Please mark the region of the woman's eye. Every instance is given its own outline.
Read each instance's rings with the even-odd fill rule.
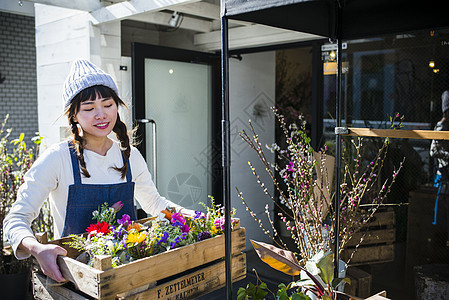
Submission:
[[[104,106],[108,108],[113,106],[111,105],[113,104],[108,104],[110,105],[106,105]]]
[[[92,108],[87,108],[89,109],[84,109],[84,111],[92,111],[94,109]]]

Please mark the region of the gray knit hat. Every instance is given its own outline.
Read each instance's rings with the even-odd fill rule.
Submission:
[[[449,91],[447,90],[443,92],[442,97],[442,112],[445,113],[449,108]]]
[[[111,88],[118,96],[118,90],[116,85],[112,77],[96,66],[87,60],[83,59],[78,59],[73,62],[70,72],[65,81],[63,88],[63,94],[64,108],[66,109],[70,104],[73,98],[81,91],[87,88],[97,85],[102,85]]]

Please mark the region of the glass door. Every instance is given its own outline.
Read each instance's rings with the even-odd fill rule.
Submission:
[[[208,65],[156,59],[145,59],[145,118],[152,121],[148,124],[153,130],[147,130],[145,139],[147,164],[152,172],[159,192],[174,202],[188,208],[200,208],[199,202],[206,203],[210,187],[209,175],[211,168],[211,163],[205,157],[210,142],[211,132],[211,71]]]
[[[134,91],[134,115],[138,122],[138,134],[140,141],[139,149],[144,156],[159,192],[163,196],[176,203],[190,209],[202,209],[200,202],[208,204],[208,195],[214,195],[214,186],[221,177],[216,174],[217,165],[220,161],[216,155],[212,155],[214,146],[221,141],[215,141],[214,124],[214,100],[213,75],[214,68],[211,63],[205,62],[203,53],[145,45],[140,45],[145,49],[152,46],[152,51],[139,51],[133,59],[133,68],[137,68],[137,72],[133,71]]]

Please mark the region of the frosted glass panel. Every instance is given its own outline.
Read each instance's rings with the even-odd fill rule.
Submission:
[[[152,59],[145,59],[145,96],[146,118],[154,120],[156,124],[156,174],[153,174],[160,194],[174,202],[188,208],[197,209],[203,208],[198,202],[207,203],[207,196],[211,194],[210,174],[211,164],[209,155],[210,151],[211,113],[210,107],[211,101],[211,71],[210,66],[198,64]],[[145,141],[147,152],[146,159],[151,172],[154,166],[153,157],[153,135],[152,124],[147,124],[146,131]]]

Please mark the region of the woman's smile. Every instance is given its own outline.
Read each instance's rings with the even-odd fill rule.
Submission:
[[[103,129],[107,129],[108,125],[109,127],[109,122],[103,122],[105,123],[100,123],[93,125],[96,127],[103,130]]]

